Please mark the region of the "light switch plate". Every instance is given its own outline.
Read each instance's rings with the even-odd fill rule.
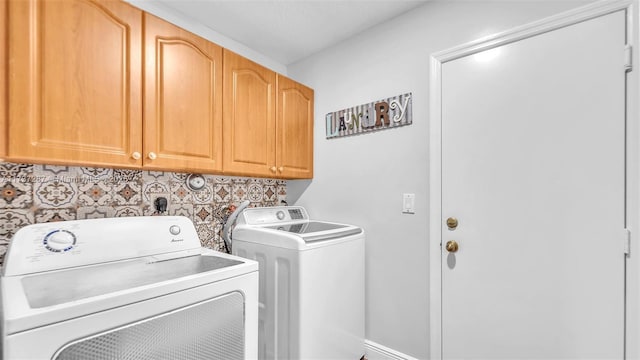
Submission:
[[[415,194],[411,193],[406,193],[404,194],[403,195],[403,203],[402,212],[406,214],[414,214],[415,212]]]

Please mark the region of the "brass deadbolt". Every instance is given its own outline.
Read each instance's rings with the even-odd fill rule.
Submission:
[[[446,243],[445,247],[448,252],[453,253],[457,252],[459,248],[459,246],[457,242],[453,240],[451,240]]]
[[[449,217],[446,221],[447,227],[448,225],[449,230],[454,230],[458,225],[458,220],[454,217]]]

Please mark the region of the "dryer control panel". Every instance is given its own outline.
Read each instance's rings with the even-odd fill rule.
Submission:
[[[107,262],[186,251],[200,251],[201,245],[194,226],[189,218],[178,216],[154,216],[152,217],[128,217],[80,220],[35,224],[26,226],[17,231],[10,243],[3,270],[3,276],[13,276]]]

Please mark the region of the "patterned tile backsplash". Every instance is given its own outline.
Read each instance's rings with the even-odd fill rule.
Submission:
[[[0,162],[0,265],[12,237],[18,229],[28,224],[57,221],[112,217],[154,215],[155,211],[153,203],[156,198],[161,196],[169,200],[166,215],[182,215],[190,218],[193,222],[203,246],[221,251],[225,249],[220,233],[224,222],[228,216],[228,206],[248,199],[253,207],[276,206],[286,199],[286,180],[260,179],[205,175],[206,186],[198,191],[192,191],[186,185],[185,181],[188,174],[150,171],[23,164]]]

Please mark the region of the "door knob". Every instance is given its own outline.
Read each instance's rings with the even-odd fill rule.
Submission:
[[[151,160],[155,160],[157,157],[157,155],[153,152],[149,152],[148,157]]]
[[[270,169],[271,172],[275,173],[276,171],[276,167],[274,166],[273,165]]]
[[[284,168],[284,166],[283,168],[282,166],[278,168],[279,173],[280,172],[283,172]]]
[[[131,157],[135,160],[139,160],[141,157],[141,153],[136,151],[132,153]]]
[[[458,225],[458,220],[454,217],[449,217],[446,221],[447,227],[448,225],[449,230],[454,230]]]
[[[451,240],[446,243],[445,247],[448,252],[453,253],[457,252],[459,248],[459,246],[457,242],[453,240]]]

